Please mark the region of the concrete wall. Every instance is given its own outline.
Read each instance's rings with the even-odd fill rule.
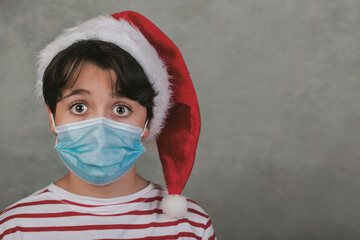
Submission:
[[[194,169],[184,193],[202,205],[210,215],[219,239],[359,239],[360,203],[360,21],[360,1],[356,0],[189,0],[88,1],[0,0],[0,205],[1,209],[63,176],[66,170],[53,149],[55,138],[49,131],[45,108],[33,94],[36,75],[35,57],[39,50],[56,37],[62,29],[101,14],[125,10],[135,10],[145,15],[160,27],[179,47],[185,58],[199,98],[203,126]],[[138,163],[138,169],[148,179],[163,185],[163,178],[156,150],[146,152]]]

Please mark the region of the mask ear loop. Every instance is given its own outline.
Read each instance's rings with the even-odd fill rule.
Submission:
[[[53,114],[51,112],[52,126],[55,132],[55,126],[56,128],[55,123],[55,122]],[[56,134],[55,145],[58,143],[58,137]]]
[[[148,124],[148,120],[146,120],[146,122],[140,137],[143,137],[144,134]]]

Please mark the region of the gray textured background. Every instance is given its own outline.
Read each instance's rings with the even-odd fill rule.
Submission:
[[[171,1],[167,0],[119,1],[34,1],[0,0],[0,209],[60,178],[66,171],[52,147],[55,139],[50,132],[44,107],[33,95],[36,72],[35,59],[37,52],[58,35],[62,29],[101,14],[125,10],[139,11],[153,21],[178,45],[184,56],[198,94],[203,122],[196,163],[184,193],[202,205],[211,216],[219,239],[360,239],[360,233],[360,111],[360,0],[275,0]],[[138,170],[153,182],[164,183],[156,151],[148,151],[138,163]]]

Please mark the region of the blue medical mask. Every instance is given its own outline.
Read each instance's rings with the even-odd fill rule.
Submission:
[[[115,181],[120,178],[132,168],[140,155],[146,151],[141,142],[141,138],[146,128],[146,124],[144,129],[123,123],[115,121],[102,117],[92,119],[63,125],[55,127],[55,131],[57,134],[58,142],[54,147],[58,152],[61,158],[65,164],[72,172],[85,181],[91,184],[98,185],[104,185]]]

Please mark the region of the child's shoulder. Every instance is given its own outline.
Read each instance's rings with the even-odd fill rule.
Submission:
[[[36,210],[35,210],[37,205],[42,204],[46,201],[47,197],[44,195],[49,191],[47,186],[18,201],[6,208],[0,212],[0,239],[2,239],[5,230],[10,230],[12,226],[17,226],[17,219],[22,218],[26,218],[30,219],[33,213],[34,215]]]
[[[193,214],[202,218],[206,221],[207,220],[210,218],[203,208],[196,202],[193,200],[187,197],[186,197],[188,205],[188,214]],[[153,184],[154,188],[153,189],[154,192],[157,192],[157,196],[158,194],[160,200],[164,197],[168,195],[166,188],[162,187],[163,186],[157,184]]]
[[[191,222],[196,222],[200,224],[205,228],[212,224],[209,216],[205,210],[196,202],[190,198],[186,197],[188,206],[188,210],[186,215],[184,219],[188,219]],[[157,191],[159,196],[160,196],[160,201],[164,197],[168,195],[166,188],[156,184],[154,184],[154,191]],[[161,205],[161,201],[157,202]]]
[[[18,201],[11,205],[6,208],[0,212],[0,225],[10,216],[14,216],[10,218],[14,218],[17,214],[21,214],[26,208],[32,208],[46,199],[44,197],[48,191],[49,193],[48,187],[45,187],[41,189]]]
[[[204,239],[216,239],[211,220],[209,216],[206,212],[200,205],[190,198],[186,197],[188,206],[187,214],[183,218],[175,220],[168,217],[164,214],[161,214],[161,221],[166,222],[167,220],[170,228],[170,224],[174,224],[173,228],[174,227],[181,233],[187,233],[191,235],[178,235],[190,237],[197,237],[201,236],[203,240]],[[156,202],[158,209],[161,209],[161,201],[164,197],[168,195],[167,189],[157,184],[153,184],[152,194],[157,195],[159,201]]]

